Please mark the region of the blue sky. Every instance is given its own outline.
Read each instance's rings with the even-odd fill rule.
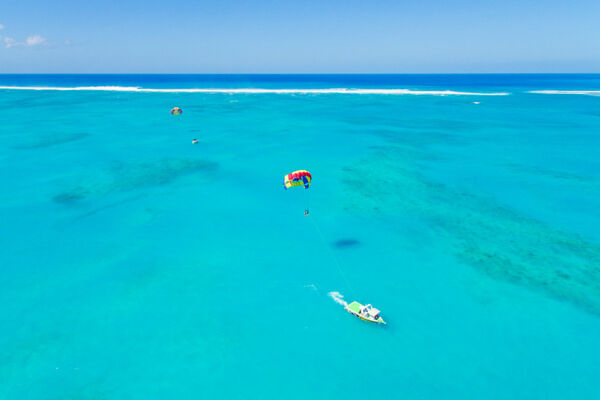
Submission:
[[[374,73],[499,72],[600,72],[600,0],[565,1],[549,0],[493,1],[449,0],[397,1],[313,0],[246,1],[232,0],[208,1],[20,0],[11,2],[5,1],[0,7],[0,73],[30,72],[36,73]]]

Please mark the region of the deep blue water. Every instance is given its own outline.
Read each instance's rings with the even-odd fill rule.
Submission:
[[[0,86],[42,87],[114,86],[169,89],[214,88],[409,89],[430,94],[179,93],[175,92],[18,90],[0,88],[0,266],[0,399],[340,398],[473,399],[590,399],[599,397],[600,318],[600,75],[514,75],[0,75]],[[353,317],[331,298],[330,292],[380,308],[389,326],[374,326]],[[312,188],[283,191],[283,175],[298,169],[312,171]],[[505,95],[438,95],[445,90]],[[587,94],[530,93],[537,90],[581,91]],[[173,105],[185,110],[182,116],[169,115]]]

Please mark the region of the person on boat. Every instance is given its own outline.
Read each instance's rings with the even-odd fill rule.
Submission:
[[[197,144],[198,142],[198,140],[197,139],[193,139],[192,144]]]

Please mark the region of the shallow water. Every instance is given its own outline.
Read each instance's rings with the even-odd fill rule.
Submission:
[[[506,96],[260,93],[199,93],[111,91],[0,90],[0,212],[1,274],[0,399],[280,398],[434,398],[438,399],[593,398],[600,396],[597,361],[600,357],[600,157],[600,96],[581,94],[529,93],[533,91],[598,91],[599,75],[320,76],[3,76],[0,86],[129,86],[145,88],[406,89],[415,91],[506,92]],[[370,302],[382,310],[388,327],[372,326],[349,315],[329,294],[338,291],[346,301]],[[307,168],[314,178],[311,189],[282,190],[284,173]],[[173,105],[185,110],[179,118],[168,114]]]

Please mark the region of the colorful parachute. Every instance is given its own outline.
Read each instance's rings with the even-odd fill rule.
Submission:
[[[174,115],[179,115],[183,113],[182,109],[179,108],[179,107],[175,107],[171,110],[171,114]]]
[[[310,187],[312,177],[309,171],[303,170],[298,170],[284,176],[284,187],[287,191],[287,189],[293,187],[301,186],[303,185],[306,190]]]

